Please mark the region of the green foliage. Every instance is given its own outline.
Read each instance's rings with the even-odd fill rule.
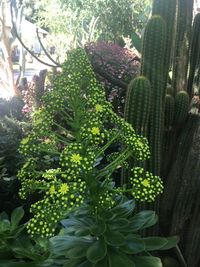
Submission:
[[[189,108],[189,106],[190,102],[188,93],[185,91],[180,91],[176,94],[175,99],[175,109],[174,124],[180,124],[185,121],[186,118],[188,114]]]
[[[10,218],[4,211],[0,215],[0,266],[4,267],[5,266],[11,267],[32,266],[36,267],[47,266],[56,266],[54,265],[49,265],[53,261],[48,259],[50,254],[48,250],[48,241],[43,241],[39,238],[32,241],[27,235],[25,230],[26,224],[20,224],[24,216],[24,211],[22,207],[19,207],[12,211]]]
[[[96,266],[107,267],[128,266],[149,267],[162,266],[159,258],[151,256],[149,252],[156,250],[164,250],[173,247],[177,242],[177,237],[164,238],[158,237],[152,237],[144,238],[136,232],[140,230],[153,226],[157,221],[157,217],[153,211],[143,211],[139,213],[133,214],[133,212],[135,205],[133,200],[129,200],[129,201],[121,199],[119,203],[108,211],[105,210],[97,216],[91,214],[89,206],[84,206],[84,209],[80,210],[61,222],[64,227],[61,231],[59,235],[50,239],[52,253],[55,258],[66,258],[65,266]]]
[[[19,154],[18,149],[20,142],[24,135],[24,132],[27,127],[26,123],[18,121],[14,118],[5,116],[4,118],[0,118],[0,196],[1,200],[0,205],[0,210],[5,210],[9,212],[19,204],[19,199],[18,194],[19,184],[16,178],[16,174],[22,163],[23,157]]]
[[[163,55],[165,52],[165,42],[166,34],[165,23],[163,19],[157,15],[153,15],[149,21],[145,29],[143,44],[142,55],[142,61],[141,72],[144,76],[148,78],[151,84],[152,88],[152,99],[150,116],[149,121],[149,130],[148,137],[150,145],[150,149],[152,157],[149,163],[149,170],[158,175],[160,174],[161,162],[161,139],[162,133],[163,111],[163,97],[165,89],[163,84],[164,74],[164,59]]]
[[[142,2],[130,0],[125,1],[123,0],[108,0],[110,1],[100,0],[95,1],[87,0],[80,0],[76,1],[66,0],[53,1],[47,0],[49,1],[40,1],[36,3],[34,7],[35,11],[34,17],[41,25],[46,27],[53,33],[59,34],[64,32],[67,44],[68,41],[70,48],[75,48],[79,44],[83,44],[83,39],[88,42],[91,41],[95,41],[98,39],[119,42],[122,36],[130,36],[133,30],[140,33],[144,26],[148,18],[150,11],[150,6],[151,0],[146,0]]]
[[[3,118],[5,116],[16,118],[18,120],[22,120],[23,118],[23,114],[21,112],[22,109],[24,104],[21,98],[17,97],[13,97],[9,100],[7,100],[0,98],[0,118]]]
[[[140,134],[145,135],[146,133],[147,128],[149,119],[151,98],[151,87],[150,83],[147,78],[143,77],[144,76],[139,76],[130,82],[127,92],[126,96],[126,100],[125,113],[124,115],[127,122],[131,123],[136,131],[136,133]]]
[[[141,52],[142,47],[142,43],[141,39],[138,34],[134,31],[132,31],[131,36],[132,46],[139,52]]]
[[[26,160],[18,175],[21,184],[20,197],[25,198],[29,195],[37,192],[41,196],[40,200],[32,205],[31,211],[34,215],[28,223],[28,233],[32,235],[39,235],[43,237],[49,237],[55,234],[57,223],[69,213],[80,207],[85,203],[89,203],[91,214],[99,214],[103,210],[110,210],[115,204],[117,195],[122,195],[128,192],[134,196],[138,192],[133,188],[117,187],[112,179],[112,173],[131,157],[139,161],[143,161],[149,158],[149,151],[147,139],[136,134],[133,127],[113,112],[110,103],[106,100],[104,90],[96,80],[90,64],[84,50],[78,49],[68,54],[68,60],[62,67],[62,71],[55,80],[54,89],[46,94],[43,99],[43,107],[36,111],[33,117],[33,128],[30,134],[21,141],[20,152],[25,156]],[[153,175],[148,176],[153,182],[155,189],[153,197],[149,195],[144,199],[152,202],[161,191],[157,190],[161,184],[160,178],[156,178],[156,183]],[[143,169],[143,177],[138,177],[137,188],[148,187],[150,183],[143,184],[147,174]],[[116,144],[121,148],[119,153],[113,153],[109,148]],[[133,170],[131,177],[135,176]],[[114,156],[112,160],[107,159]]]

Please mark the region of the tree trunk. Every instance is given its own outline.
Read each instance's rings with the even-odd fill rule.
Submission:
[[[1,11],[0,18],[1,27],[0,38],[1,36],[0,41],[2,52],[2,56],[0,60],[1,64],[0,66],[1,68],[1,72],[5,74],[3,75],[2,76],[0,83],[1,81],[1,88],[6,92],[4,92],[8,97],[12,96],[17,95],[17,89],[15,85],[13,71],[13,65],[11,55],[11,44],[10,39],[11,29],[11,25],[9,9],[9,2],[7,1],[3,1],[0,7]]]

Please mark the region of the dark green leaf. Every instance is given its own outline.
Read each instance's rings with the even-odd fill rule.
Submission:
[[[106,230],[106,225],[104,221],[103,220],[99,220],[96,224],[91,227],[90,230],[91,234],[95,236],[101,236]]]
[[[0,221],[3,220],[9,220],[8,214],[6,212],[2,212],[1,214],[0,212]]]
[[[130,226],[129,231],[131,232],[135,232],[142,229],[149,227],[153,225],[157,222],[157,216],[154,211],[142,211],[132,216],[134,217],[130,219]]]
[[[133,259],[134,264],[135,262],[135,267],[163,267],[160,259],[156,257],[148,256],[134,256]]]
[[[68,250],[77,246],[85,245],[89,244],[88,245],[92,243],[92,241],[88,239],[79,237],[70,236],[66,235],[67,236],[56,236],[50,239],[51,247],[52,252],[56,255],[62,256],[60,255],[66,255],[66,254]]]
[[[74,259],[70,260],[66,260],[65,265],[64,263],[63,267],[76,267],[80,265],[84,260],[85,259],[78,259],[72,260]]]
[[[86,256],[86,254],[89,244],[85,244],[83,245],[74,247],[70,249],[66,252],[66,256],[73,259],[77,259],[82,258]]]
[[[106,257],[104,258],[93,265],[92,267],[108,267],[108,258]]]
[[[129,235],[125,238],[125,242],[123,246],[119,248],[122,250],[122,251],[128,254],[134,254],[139,253],[145,250],[145,248],[142,238],[135,237],[134,235]]]
[[[78,220],[74,218],[69,218],[71,219],[67,219],[61,220],[61,224],[65,227],[67,228],[68,227],[74,226],[73,227],[77,225],[80,226],[81,226],[84,224]]]
[[[136,267],[133,261],[124,254],[118,253],[119,252],[112,250],[114,251],[109,251],[108,257],[109,261],[109,267]]]
[[[95,263],[99,261],[105,257],[107,252],[107,245],[106,245],[104,240],[103,239],[99,239],[88,248],[86,255],[87,258],[90,262]]]
[[[88,261],[84,261],[84,262],[77,266],[78,267],[92,267],[93,264],[92,263]]]
[[[145,250],[147,251],[151,251],[158,250],[165,246],[168,242],[167,239],[160,237],[146,237],[148,238],[143,238],[143,241],[145,246]]]
[[[84,227],[81,229],[79,229],[75,231],[75,235],[78,236],[86,236],[90,234],[90,229],[88,227]]]
[[[42,266],[37,264],[38,263],[28,262],[21,262],[23,261],[14,262],[8,261],[10,262],[6,261],[0,261],[0,267],[37,267]]]
[[[114,231],[107,231],[105,234],[105,240],[107,244],[114,246],[119,246],[123,245],[124,241],[124,237],[120,232]]]
[[[112,230],[122,229],[127,227],[129,225],[129,221],[126,219],[122,218],[118,219],[117,218],[111,222],[110,223],[109,228]]]
[[[4,235],[4,232],[8,231],[6,232],[10,231],[10,221],[6,219],[5,219],[1,221],[0,222],[0,236],[2,232]]]
[[[177,236],[173,236],[165,238],[168,242],[161,248],[159,249],[162,250],[167,250],[172,248],[176,246],[179,240],[179,237]]]
[[[12,212],[11,217],[11,229],[14,230],[16,228],[23,217],[24,215],[24,211],[22,207],[19,207],[17,208]]]
[[[115,207],[111,209],[112,213],[117,214],[117,217],[128,217],[133,211],[135,207],[135,203],[134,200],[128,200],[130,201],[126,201],[125,203],[120,204]]]

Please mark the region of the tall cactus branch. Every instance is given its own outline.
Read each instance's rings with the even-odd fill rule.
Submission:
[[[146,27],[144,35],[143,47],[142,52],[142,64],[141,69],[142,75],[146,76],[149,80],[151,84],[152,88],[152,102],[150,114],[149,127],[149,132],[148,134],[151,152],[151,159],[149,162],[149,170],[155,175],[160,175],[161,161],[161,143],[163,119],[163,95],[165,90],[163,81],[164,77],[164,59],[166,34],[166,26],[164,21],[161,16],[154,15],[149,21]]]

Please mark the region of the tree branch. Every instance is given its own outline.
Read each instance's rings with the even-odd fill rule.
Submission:
[[[93,70],[99,74],[101,76],[105,78],[110,82],[115,85],[120,87],[124,89],[127,89],[128,85],[128,84],[119,79],[116,78],[111,75],[106,71],[102,68],[97,66],[91,65],[93,66]],[[95,55],[101,60],[101,64],[104,68],[104,66],[105,65],[103,59],[99,54],[95,52]]]
[[[38,29],[37,27],[36,32],[39,43],[41,46],[45,54],[56,66],[61,67],[61,65],[53,59],[49,53],[47,51],[43,44],[39,35]]]
[[[97,67],[98,66],[93,66],[94,71],[98,73],[100,75],[105,78],[110,82],[115,85],[120,87],[124,89],[127,89],[128,85],[128,84],[112,76],[107,72],[101,68]]]
[[[53,65],[43,61],[43,60],[40,59],[36,56],[35,55],[24,43],[20,37],[17,31],[15,24],[13,20],[13,15],[12,4],[12,0],[11,2],[11,6],[10,4],[11,10],[12,24],[14,31],[16,35],[16,37],[20,43],[31,55],[31,56],[41,63],[47,66],[52,67],[58,67],[54,65]]]

